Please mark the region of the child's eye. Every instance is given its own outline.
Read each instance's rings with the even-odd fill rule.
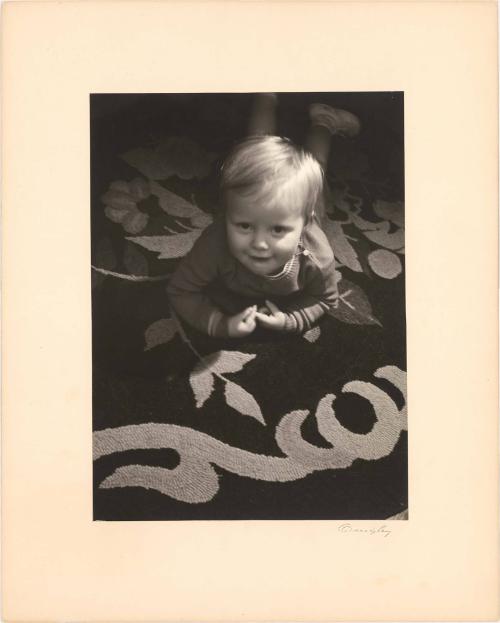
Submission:
[[[239,222],[241,223],[236,223],[236,226],[240,229],[247,231],[250,229],[250,224],[245,222]]]
[[[272,233],[279,235],[285,233],[286,229],[285,227],[281,226],[274,226],[272,231],[274,232]]]

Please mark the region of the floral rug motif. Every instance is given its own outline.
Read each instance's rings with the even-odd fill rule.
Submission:
[[[107,520],[236,519],[371,519],[407,517],[407,434],[404,287],[404,205],[400,187],[372,172],[362,144],[334,144],[333,154],[344,166],[327,172],[329,190],[325,231],[335,251],[340,293],[340,306],[304,335],[281,336],[261,331],[242,339],[217,339],[202,335],[180,323],[170,310],[164,287],[179,258],[185,255],[217,211],[216,172],[225,151],[217,142],[201,144],[189,136],[169,134],[121,151],[116,144],[106,148],[95,124],[92,157],[92,219],[94,519]]]

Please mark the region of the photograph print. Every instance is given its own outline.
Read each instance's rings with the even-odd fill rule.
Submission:
[[[226,93],[90,94],[90,136],[92,331],[93,516],[97,521],[209,520],[405,520],[409,517],[406,367],[404,164],[404,98],[402,92]]]

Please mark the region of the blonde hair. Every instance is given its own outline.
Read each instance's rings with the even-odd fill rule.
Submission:
[[[314,212],[318,207],[323,187],[323,171],[317,160],[309,153],[297,147],[287,139],[275,136],[253,136],[238,144],[225,161],[222,168],[221,189],[223,197],[229,190],[241,196],[250,197],[271,207],[278,205],[289,206],[291,210],[300,209],[307,225],[312,219]]]

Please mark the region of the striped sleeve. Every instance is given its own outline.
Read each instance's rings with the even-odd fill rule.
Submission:
[[[337,306],[339,297],[335,269],[335,263],[333,259],[330,264],[324,268],[311,265],[307,271],[300,295],[294,298],[286,307],[287,318],[285,327],[286,331],[301,333],[310,329],[326,311]]]

